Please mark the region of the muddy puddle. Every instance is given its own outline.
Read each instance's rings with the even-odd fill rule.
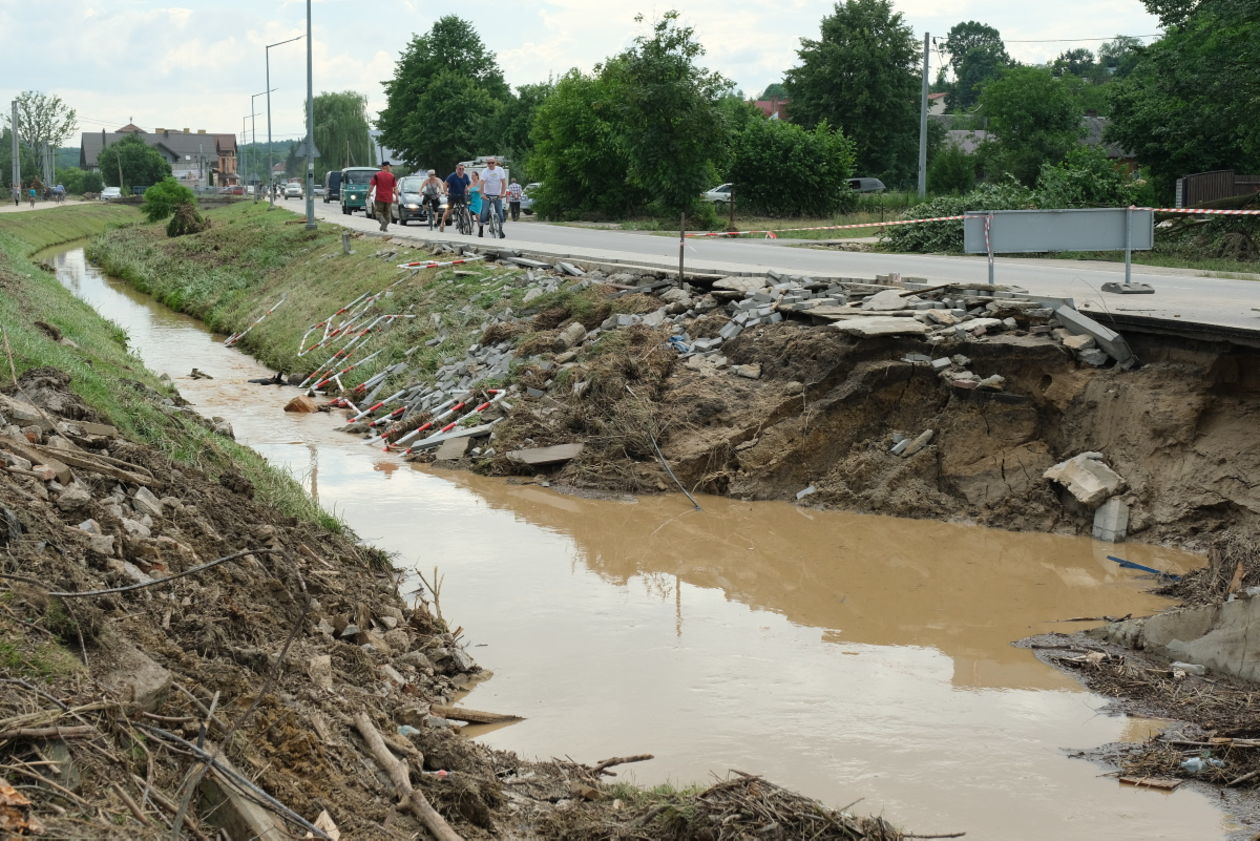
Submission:
[[[566,756],[589,762],[617,755],[654,753],[655,761],[621,768],[619,778],[643,784],[707,782],[730,767],[759,774],[830,804],[885,816],[920,834],[965,832],[968,840],[1223,839],[1235,828],[1208,798],[1188,787],[1168,795],[1121,786],[1100,767],[1069,757],[1071,750],[1147,737],[1155,723],[1103,714],[1107,702],[1008,643],[1035,632],[1084,628],[1065,619],[1158,611],[1166,602],[1145,592],[1151,581],[1106,559],[1112,553],[1161,569],[1180,572],[1201,563],[1197,557],[1157,547],[1099,545],[1086,539],[1009,533],[964,526],[701,497],[702,512],[678,495],[618,501],[579,499],[536,485],[413,467],[332,430],[331,417],[286,415],[279,408],[295,391],[244,384],[244,379],[271,374],[191,321],[100,275],[75,250],[54,258],[62,282],[125,330],[149,368],[169,374],[199,410],[231,420],[238,438],[296,475],[363,538],[399,555],[399,565],[441,574],[440,605],[450,623],[464,626],[470,653],[495,675],[466,698],[468,706],[526,716],[525,721],[476,734],[490,745],[537,757]],[[193,366],[214,375],[213,381],[187,378]]]

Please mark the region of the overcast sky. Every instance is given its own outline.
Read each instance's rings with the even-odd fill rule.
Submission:
[[[131,120],[146,130],[163,127],[239,134],[251,107],[251,94],[265,92],[265,46],[304,33],[306,0],[187,0],[181,6],[161,0],[58,0],[54,3],[0,0],[0,31],[8,42],[0,51],[0,102],[7,117],[11,97],[28,88],[58,95],[79,113],[80,131],[114,130]],[[496,53],[509,85],[539,82],[575,67],[585,70],[622,50],[663,12],[677,8],[706,49],[704,64],[729,78],[750,97],[795,65],[801,38],[817,38],[820,22],[836,5],[822,0],[630,0],[491,0],[457,3],[440,0],[313,0],[314,92],[352,90],[366,94],[372,119],[385,104],[381,82],[391,77],[398,57],[415,34],[427,32],[436,18],[452,13],[472,21],[483,42]],[[1139,0],[1058,0],[1039,4],[1002,0],[895,0],[895,7],[920,38],[925,31],[941,36],[959,21],[976,20],[999,29],[1013,58],[1025,62],[1046,62],[1070,47],[1098,48],[1099,40],[1017,43],[1055,39],[1106,39],[1118,34],[1142,36],[1158,33],[1156,22]],[[302,40],[270,49],[272,137],[293,138],[302,134],[306,46]],[[254,98],[257,138],[266,140],[266,97]]]

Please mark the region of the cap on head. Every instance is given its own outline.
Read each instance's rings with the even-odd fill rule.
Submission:
[[[433,176],[436,174],[435,170],[431,169],[430,168],[427,172],[428,175]]]
[[[388,161],[383,161],[381,164],[382,167],[390,167],[391,163]]]

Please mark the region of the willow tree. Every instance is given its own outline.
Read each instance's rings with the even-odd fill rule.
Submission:
[[[321,180],[323,172],[348,166],[370,166],[375,164],[366,111],[367,99],[365,95],[352,91],[322,93],[313,99],[313,135],[319,155],[316,161],[317,180]]]

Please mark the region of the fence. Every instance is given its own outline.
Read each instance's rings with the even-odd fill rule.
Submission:
[[[1260,175],[1240,175],[1231,170],[1221,170],[1187,175],[1177,180],[1175,207],[1196,207],[1217,200],[1260,192]]]

